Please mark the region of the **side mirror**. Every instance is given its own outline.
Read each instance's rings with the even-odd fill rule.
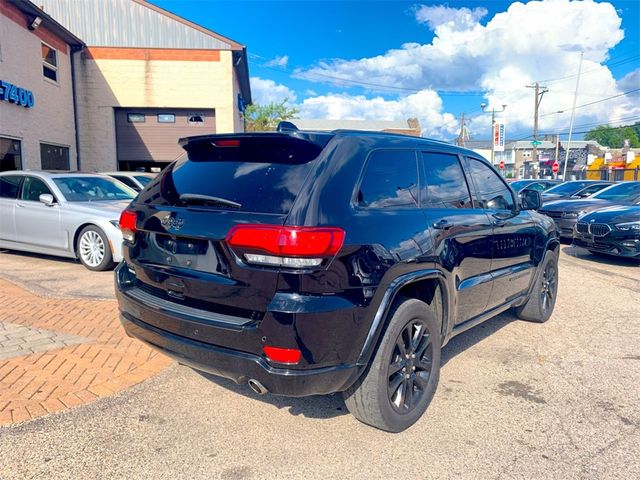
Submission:
[[[47,206],[51,206],[55,203],[53,195],[49,194],[43,194],[39,195],[39,201]]]
[[[540,192],[534,190],[526,189],[519,193],[520,202],[523,210],[538,210],[542,205],[542,198]]]

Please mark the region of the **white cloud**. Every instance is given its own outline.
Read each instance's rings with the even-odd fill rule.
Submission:
[[[430,29],[435,31],[440,26],[445,25],[454,30],[462,30],[474,27],[480,19],[487,15],[488,11],[485,8],[479,7],[472,10],[466,7],[460,8],[451,8],[445,5],[428,6],[422,5],[416,9],[415,15],[418,22],[423,23],[428,25]]]
[[[378,96],[371,98],[361,95],[354,96],[344,93],[338,94],[334,93],[305,99],[298,107],[300,111],[299,116],[300,118],[347,119],[404,120],[415,117],[420,120],[424,135],[450,138],[457,129],[457,122],[453,115],[443,112],[442,100],[435,91],[424,90],[420,92],[399,98],[395,100],[388,100]]]
[[[265,66],[286,68],[288,64],[289,58],[286,54],[285,56],[277,56],[273,59],[266,62],[265,61]]]
[[[268,79],[263,79],[259,77],[251,77],[250,80],[253,102],[261,105],[268,104],[273,102],[278,103],[287,100],[290,102],[296,102],[297,97],[294,91],[282,84],[278,84],[272,80]]]
[[[610,70],[601,63],[607,60],[609,51],[624,38],[620,17],[612,5],[591,0],[543,0],[524,3],[515,2],[482,25],[479,20],[487,14],[485,9],[452,8],[447,6],[421,6],[415,10],[416,20],[434,30],[435,36],[429,44],[408,43],[374,57],[350,60],[338,59],[321,63],[297,74],[306,79],[346,87],[354,84],[328,77],[336,77],[369,84],[365,89],[374,90],[373,84],[384,85],[378,90],[388,92],[398,86],[417,90],[484,91],[490,108],[508,104],[504,116],[512,128],[531,129],[533,113],[533,91],[524,86],[534,81],[545,79],[550,90],[544,97],[541,106],[540,126],[541,131],[568,126],[580,56],[579,51],[585,51],[578,104],[583,104],[620,93],[621,84],[616,82]],[[640,106],[626,96],[577,110],[576,124],[640,114]],[[383,100],[390,106],[407,105],[410,95],[393,100],[354,97],[372,108]],[[357,111],[357,105],[350,109],[344,95],[330,107],[344,113]],[[479,130],[489,123],[487,116],[479,116],[471,125],[471,130]],[[554,114],[559,110],[565,110],[565,114]]]
[[[616,82],[619,90],[625,92],[633,90],[640,88],[640,67],[633,70],[635,71],[630,72],[622,78]],[[634,95],[639,96],[640,92],[636,92]]]

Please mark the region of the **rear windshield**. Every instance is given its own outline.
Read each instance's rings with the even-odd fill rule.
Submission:
[[[554,194],[571,194],[576,192],[587,186],[591,185],[592,182],[585,182],[577,181],[575,182],[569,182],[560,184],[553,187],[545,191],[545,193]]]
[[[611,186],[593,195],[592,198],[616,201],[623,201],[623,202],[635,200],[640,194],[640,182],[623,182],[623,183]]]
[[[217,209],[232,209],[260,213],[285,214],[289,212],[311,168],[312,162],[319,154],[322,148],[312,143],[292,138],[233,138],[218,142],[221,146],[216,146],[213,141],[199,142],[185,146],[189,156],[176,162],[160,174],[160,195],[153,187],[139,196],[139,202],[155,204],[177,205]]]

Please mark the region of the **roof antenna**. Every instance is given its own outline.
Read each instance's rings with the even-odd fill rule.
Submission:
[[[297,131],[299,130],[297,126],[291,122],[287,121],[282,121],[280,122],[279,122],[276,129],[278,132]]]

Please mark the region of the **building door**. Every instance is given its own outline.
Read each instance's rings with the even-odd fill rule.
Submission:
[[[19,170],[22,168],[21,153],[21,142],[18,140],[8,138],[0,137],[0,171]]]

